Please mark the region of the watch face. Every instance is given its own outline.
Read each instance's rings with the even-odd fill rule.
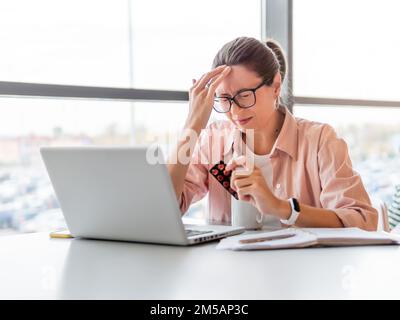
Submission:
[[[294,210],[298,212],[300,212],[300,207],[299,203],[296,198],[293,198]]]

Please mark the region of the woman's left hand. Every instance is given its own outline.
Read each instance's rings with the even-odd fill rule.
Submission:
[[[243,167],[245,160],[244,155],[231,160],[226,166],[226,170],[233,170],[231,177],[231,186],[238,194],[239,200],[250,202],[254,206],[263,214],[270,214],[275,216],[279,216],[279,211],[281,204],[281,200],[274,195],[268,186],[260,169],[255,166],[251,169]],[[238,168],[242,167],[242,169]]]

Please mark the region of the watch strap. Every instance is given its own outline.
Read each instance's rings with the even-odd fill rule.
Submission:
[[[290,198],[289,201],[291,208],[291,214],[288,220],[281,219],[280,221],[284,224],[287,225],[294,225],[300,213],[300,207],[298,202],[296,198]]]

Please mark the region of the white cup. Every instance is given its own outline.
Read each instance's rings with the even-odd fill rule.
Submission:
[[[263,219],[262,215],[257,208],[250,203],[246,201],[231,199],[231,222],[232,226],[239,227],[243,227],[248,230],[261,229],[263,225]]]

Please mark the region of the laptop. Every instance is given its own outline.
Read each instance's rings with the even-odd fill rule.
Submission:
[[[42,147],[40,152],[68,227],[69,231],[73,237],[178,245],[191,245],[222,238],[243,232],[244,228],[221,225],[183,225],[182,216],[161,148],[157,147],[155,151],[158,155],[159,163],[153,164],[147,160],[148,147]]]

